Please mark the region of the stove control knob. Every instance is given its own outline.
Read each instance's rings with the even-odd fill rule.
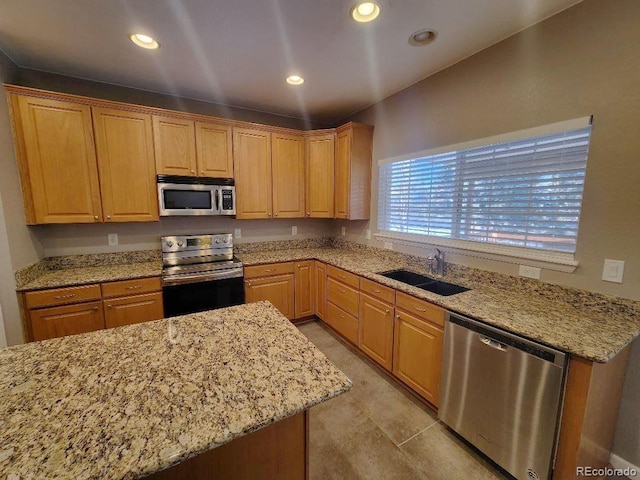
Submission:
[[[168,247],[172,247],[173,245],[173,241],[170,241],[170,240],[166,242],[166,244]]]
[[[218,244],[220,243],[220,238],[216,238],[215,243]]]
[[[228,243],[228,239],[226,237],[223,239],[223,243]]]
[[[184,245],[184,242],[182,241],[178,241],[177,244],[180,248],[181,247]]]

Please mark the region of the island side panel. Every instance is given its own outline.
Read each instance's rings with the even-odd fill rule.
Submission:
[[[253,478],[264,480],[308,480],[308,411],[304,411],[206,452],[163,471],[145,477],[149,480],[205,480],[222,479],[229,480]]]

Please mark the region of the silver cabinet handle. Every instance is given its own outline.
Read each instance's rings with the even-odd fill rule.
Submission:
[[[111,216],[109,215],[108,214],[106,218],[108,219],[111,219]]]
[[[194,170],[189,171],[193,174],[194,172],[195,174],[195,170]]]
[[[377,289],[374,289],[372,290],[376,293],[381,293],[381,291]]]
[[[484,344],[490,347],[503,352],[507,350],[508,346],[498,341],[489,338],[483,335],[478,335],[479,340]]]
[[[112,309],[112,305],[108,305],[106,306],[110,309]]]
[[[415,309],[421,312],[425,312],[427,311],[426,309],[422,309],[416,306],[414,306]]]
[[[265,269],[265,272],[270,272],[274,271],[274,269]]]
[[[76,296],[76,294],[66,294],[68,295],[64,295],[54,296],[54,299],[64,299],[71,298]]]
[[[206,173],[203,171],[201,171],[200,174],[203,175]]]
[[[97,220],[99,219],[99,216],[98,215],[94,215],[94,219]]]
[[[96,307],[98,306],[94,307],[90,310],[94,311],[98,311],[98,307]]]
[[[130,286],[124,288],[128,290],[138,289],[142,288],[142,285],[136,285],[134,286]]]
[[[339,291],[342,293],[347,293],[346,290],[342,289],[343,288],[339,288]]]
[[[386,309],[385,312],[387,315],[391,312],[390,311],[389,309]]]

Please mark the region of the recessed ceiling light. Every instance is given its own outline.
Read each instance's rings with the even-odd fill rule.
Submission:
[[[304,78],[298,75],[291,75],[286,78],[286,82],[291,85],[300,85],[304,83]]]
[[[427,29],[423,29],[414,33],[410,36],[408,41],[410,45],[415,46],[423,46],[428,44],[434,41],[437,36],[436,32]]]
[[[155,49],[159,48],[159,43],[154,39],[148,35],[136,33],[137,34],[131,34],[129,38],[134,43],[139,46],[143,48],[150,49]]]
[[[363,23],[372,21],[378,17],[380,13],[380,8],[378,4],[374,2],[366,1],[368,2],[360,2],[356,4],[352,7],[350,12],[352,17],[355,21]]]

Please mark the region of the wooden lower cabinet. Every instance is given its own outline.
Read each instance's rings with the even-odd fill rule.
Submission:
[[[155,292],[146,294],[124,297],[117,297],[103,301],[105,322],[107,328],[116,327],[144,322],[163,318],[163,305],[161,292]]]
[[[93,302],[31,310],[29,315],[33,334],[33,340],[37,341],[76,334],[85,333],[106,328],[101,302]]]
[[[304,411],[238,438],[167,469],[145,477],[149,480],[215,480],[220,479],[231,480],[250,479],[273,480],[303,480],[309,478],[308,465],[308,412]]]
[[[294,277],[295,275],[295,318],[298,319],[308,317],[314,315],[314,296],[312,292],[314,276],[314,262],[311,260],[295,262]]]
[[[394,342],[393,371],[394,375],[405,383],[437,408],[439,400],[439,390],[443,341],[443,329],[437,326],[401,310],[396,310],[394,326]]]
[[[348,313],[329,301],[327,305],[326,323],[352,343],[356,345],[358,344],[358,318]]]
[[[362,292],[361,291],[359,306],[359,341],[358,345],[361,350],[372,359],[390,372],[392,368],[393,352],[393,330],[394,306],[380,301]]]
[[[326,297],[326,285],[327,279],[326,264],[320,261],[316,260],[314,262],[314,285],[313,292],[314,298],[315,315],[324,321],[326,317],[327,302]]]
[[[294,295],[295,289],[294,274],[288,274],[259,278],[252,278],[245,281],[245,293],[246,303],[249,303],[266,300],[271,302],[287,319],[293,320],[295,316],[295,310]]]

